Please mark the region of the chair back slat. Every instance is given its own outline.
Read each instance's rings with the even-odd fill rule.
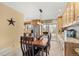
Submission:
[[[24,57],[26,50],[25,42],[22,36],[20,40],[21,48],[23,55]]]
[[[31,37],[21,37],[20,41],[22,53],[23,53],[23,57],[25,55],[31,55],[30,52],[31,48],[32,50],[33,45],[32,44],[33,38]],[[27,54],[27,52],[28,52],[28,53]]]

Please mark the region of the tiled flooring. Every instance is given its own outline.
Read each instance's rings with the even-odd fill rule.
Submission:
[[[49,56],[63,56],[64,55],[63,51],[64,52],[63,48],[63,44],[59,39],[57,36],[58,35],[52,35],[51,44],[51,46]]]

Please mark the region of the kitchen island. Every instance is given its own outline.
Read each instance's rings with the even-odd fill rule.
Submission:
[[[65,56],[78,56],[79,54],[79,53],[75,51],[79,49],[75,49],[78,48],[79,48],[79,39],[73,38],[68,37],[66,41],[65,39],[64,45],[64,49],[65,47],[64,52]]]
[[[77,38],[68,37],[65,39],[63,34],[58,34],[58,37],[60,41],[62,44],[62,46],[64,53],[65,56],[79,56],[79,39]]]

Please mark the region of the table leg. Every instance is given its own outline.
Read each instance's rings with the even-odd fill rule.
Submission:
[[[42,57],[44,55],[43,52],[43,46],[42,49]]]
[[[32,56],[34,56],[34,46],[32,46]]]

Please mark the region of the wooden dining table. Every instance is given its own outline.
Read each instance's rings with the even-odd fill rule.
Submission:
[[[36,39],[32,41],[32,45],[36,47],[38,47],[42,49],[42,57],[44,55],[43,52],[44,49],[47,44],[48,40],[44,40],[46,39],[42,40],[44,39],[40,40]],[[29,44],[31,43],[26,43]]]
[[[31,43],[34,45],[41,46],[46,46],[48,41],[49,40],[42,40],[44,39],[40,40],[37,39]]]

